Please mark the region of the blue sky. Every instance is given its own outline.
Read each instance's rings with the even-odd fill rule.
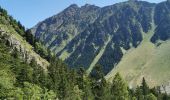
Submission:
[[[114,4],[118,2],[128,1],[126,0],[0,0],[0,6],[6,9],[10,15],[11,15],[16,19],[20,21],[26,28],[30,28],[37,24],[40,21],[44,20],[44,19],[49,17],[60,12],[67,7],[72,4],[76,4],[80,6],[81,6],[85,4],[93,4],[101,7]],[[155,2],[155,3],[163,1],[166,1],[164,0],[146,0],[150,2]]]

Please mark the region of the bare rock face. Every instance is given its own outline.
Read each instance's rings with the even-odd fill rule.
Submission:
[[[31,49],[26,46],[30,46],[31,47],[28,43],[24,40],[21,41],[16,38],[15,36],[10,33],[5,31],[6,30],[0,29],[0,35],[1,39],[2,39],[6,40],[9,46],[14,50],[16,50],[20,52],[20,55],[21,59],[26,59],[24,60],[28,63],[30,63],[30,62],[33,58],[37,64],[43,68],[45,70],[47,70],[47,68],[49,65],[49,64],[46,60],[42,58],[32,50],[32,48]]]
[[[170,94],[170,82],[169,80],[168,84],[164,85],[163,84],[160,88],[162,93],[165,93]]]

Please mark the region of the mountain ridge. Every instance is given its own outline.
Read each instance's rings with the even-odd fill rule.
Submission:
[[[87,7],[84,6],[80,7],[73,5],[70,7],[66,8],[67,11],[60,12],[59,14],[55,15],[56,19],[51,22],[55,24],[52,24],[49,22],[43,21],[40,23],[45,25],[38,25],[39,28],[32,28],[37,31],[32,31],[36,38],[38,38],[53,52],[61,59],[67,63],[71,67],[77,68],[82,66],[87,69],[87,73],[92,73],[94,65],[99,64],[103,66],[103,70],[105,74],[109,73],[112,70],[119,64],[124,57],[124,53],[129,50],[133,48],[135,49],[142,44],[146,37],[149,38],[148,42],[153,44],[155,47],[164,42],[158,42],[161,41],[165,41],[169,39],[169,19],[170,21],[169,12],[170,8],[169,1],[158,3],[151,3],[144,1],[132,0],[104,7],[98,7],[91,5]],[[155,28],[153,31],[153,23],[151,22],[155,22]],[[57,18],[61,15],[63,19]],[[152,33],[152,36],[147,36],[147,35]],[[45,41],[47,40],[51,40],[51,42]],[[70,8],[72,10],[67,10]],[[65,15],[69,14],[69,16]],[[90,9],[87,8],[90,7]]]

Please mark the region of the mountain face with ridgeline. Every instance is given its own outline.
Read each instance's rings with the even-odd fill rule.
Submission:
[[[68,64],[70,67],[77,68],[82,66],[87,70],[87,74],[93,71],[93,67],[97,64],[103,65],[103,70],[106,75],[106,80],[111,80],[116,72],[120,72],[122,75],[129,83],[131,85],[139,84],[141,79],[145,77],[149,84],[152,86],[163,84],[167,84],[170,79],[170,72],[169,74],[170,66],[170,40],[169,42],[170,34],[170,2],[169,0],[159,3],[151,3],[143,1],[129,0],[129,1],[116,4],[104,7],[99,7],[92,5],[87,4],[81,7],[74,4],[70,6],[58,14],[44,20],[31,29],[32,34],[39,40],[58,57]]]

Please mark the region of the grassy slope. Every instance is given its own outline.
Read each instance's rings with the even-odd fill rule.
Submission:
[[[76,48],[80,45],[80,40],[77,45],[74,45],[73,50],[70,54],[66,49],[62,51],[61,55],[58,57],[63,60],[63,61],[70,57],[70,56],[74,51],[75,53]],[[74,39],[73,37],[72,39]],[[71,40],[70,39],[70,41],[71,41]],[[83,41],[83,40],[82,39],[82,41]]]
[[[155,33],[154,32],[156,26],[152,23],[152,28],[147,34],[143,34],[144,39],[143,40],[140,45],[136,48],[133,48],[126,52],[121,61],[107,76],[106,77],[107,80],[111,81],[116,73],[118,72],[129,82],[129,86],[133,87],[140,84],[143,77],[145,77],[150,86],[155,86],[164,84],[168,84],[168,82],[170,79],[170,72],[169,74],[170,66],[170,40],[163,42],[162,43],[162,44],[157,47],[153,44],[150,41],[151,36]]]
[[[90,66],[87,71],[87,74],[89,74],[97,63],[103,54],[106,48],[106,47],[111,40],[111,37],[109,36],[107,41],[106,41],[104,46],[103,46],[98,54],[93,60]]]
[[[115,74],[115,73],[120,72],[124,78],[128,81],[130,86],[135,86],[136,84],[140,84],[142,77],[145,77],[147,81],[150,85],[151,86],[161,85],[163,82],[163,84],[168,82],[169,79],[170,81],[170,72],[169,74],[170,66],[170,41],[167,41],[158,47],[154,47],[153,44],[147,42],[142,44],[136,49],[131,50],[127,52],[125,56],[123,57],[121,62],[117,65],[117,67],[110,72],[106,77],[107,79],[111,81],[111,80]]]
[[[74,35],[70,34],[68,34],[68,38],[69,37],[67,40],[63,40],[60,45],[57,46],[55,45],[50,49],[56,53],[54,54],[56,54],[65,48],[70,41],[75,38],[78,34],[76,27],[73,25],[65,27],[68,28],[70,32],[70,33],[75,32],[75,34]],[[64,50],[59,57],[60,59],[64,60],[70,56],[70,52],[69,54],[68,52]],[[54,42],[57,37],[58,36],[56,36],[55,40],[53,37],[54,41],[53,39]],[[62,28],[64,28],[63,26]]]

